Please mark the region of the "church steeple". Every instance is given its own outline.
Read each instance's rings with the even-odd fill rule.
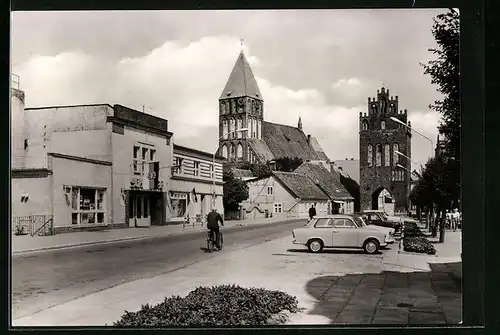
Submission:
[[[263,108],[264,102],[253,73],[243,51],[241,51],[238,57],[227,82],[219,99],[219,133],[220,139],[218,152],[232,162],[255,162],[256,157],[250,144],[254,139],[258,140],[262,140]],[[243,128],[247,130],[243,132],[236,131]]]
[[[223,99],[239,97],[250,97],[259,100],[263,100],[255,78],[243,51],[241,51],[237,59],[232,71],[221,95],[219,99]]]
[[[302,121],[300,116],[299,115],[298,123],[298,127],[301,131],[302,129]]]

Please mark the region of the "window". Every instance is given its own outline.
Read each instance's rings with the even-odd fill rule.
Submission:
[[[389,144],[385,144],[384,149],[385,152],[384,163],[385,166],[390,166],[390,146]]]
[[[230,158],[233,159],[235,158],[235,148],[234,144],[231,144],[230,151],[231,149],[230,154]]]
[[[178,173],[182,173],[183,159],[179,157],[176,157],[175,160],[175,164],[174,162],[175,167],[175,171]]]
[[[369,144],[367,150],[367,164],[370,168],[372,166],[373,162],[373,148],[371,144]]]
[[[228,137],[228,122],[225,120],[224,119],[222,124],[223,126],[222,132],[223,130],[223,134],[222,134],[224,139],[227,139]]]
[[[365,120],[363,120],[362,125],[362,130],[368,130],[368,122]]]
[[[240,118],[238,118],[237,123],[237,129],[239,129],[243,128],[242,125],[242,119]],[[237,132],[237,138],[242,138],[242,132]]]
[[[105,213],[105,189],[73,187],[71,190],[71,207],[72,211],[71,218],[72,225],[100,224],[104,223]]]
[[[381,121],[381,129],[384,130],[386,129],[385,125],[385,121]]]
[[[382,154],[382,146],[379,144],[377,144],[376,147],[376,166],[379,167],[381,166]]]
[[[282,204],[280,203],[275,203],[274,206],[274,213],[282,213]]]
[[[227,159],[228,157],[228,150],[226,145],[223,145],[222,148],[222,156]]]
[[[156,161],[156,155],[155,157],[156,151],[157,150],[151,149],[150,152],[150,157],[149,161],[152,162]]]
[[[344,228],[345,226],[344,219],[334,219],[333,222],[333,226],[336,228]]]
[[[267,189],[267,195],[273,195],[273,186],[268,186]]]
[[[198,162],[194,162],[194,176],[199,176],[200,170],[200,163]]]
[[[314,227],[317,228],[331,228],[332,226],[332,220],[327,218],[320,218],[318,219],[317,219],[315,224]]]
[[[239,145],[238,143],[237,150],[237,158],[239,161],[243,159],[243,147],[241,143]]]
[[[394,143],[393,146],[393,165],[397,165],[399,161],[399,155],[395,153],[395,151],[399,151],[399,147],[397,143]]]
[[[134,174],[140,174],[139,167],[139,155],[140,147],[136,146],[134,146],[133,149],[133,170]]]

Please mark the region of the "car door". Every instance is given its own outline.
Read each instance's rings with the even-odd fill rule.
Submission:
[[[333,242],[332,232],[333,228],[332,223],[332,219],[328,218],[318,218],[315,223],[314,226],[314,236],[309,236],[312,237],[318,237],[322,239],[325,247],[331,247]]]
[[[355,223],[351,219],[341,218],[343,219],[333,219],[333,247],[359,247],[358,229]]]

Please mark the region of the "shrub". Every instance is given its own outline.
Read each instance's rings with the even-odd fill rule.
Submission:
[[[424,236],[424,235],[420,229],[417,225],[417,224],[413,222],[405,221],[404,224],[404,228],[403,232],[405,237],[417,237]]]
[[[428,241],[425,237],[405,237],[403,240],[403,250],[408,252],[412,252],[429,254],[433,255],[436,251],[432,243]]]
[[[280,291],[272,291],[259,288],[244,288],[234,285],[224,285],[211,287],[199,287],[192,291],[184,298],[177,296],[167,298],[161,303],[154,306],[145,305],[137,312],[130,312],[126,311],[120,320],[113,324],[118,327],[143,327],[147,326],[158,327],[201,326],[205,327],[216,326],[266,325],[276,322],[273,316],[284,311],[294,313],[298,312],[298,302],[296,298]]]

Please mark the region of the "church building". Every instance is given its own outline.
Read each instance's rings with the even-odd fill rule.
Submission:
[[[242,163],[247,162],[264,164],[270,161],[284,157],[300,157],[304,162],[311,161],[316,161],[328,164],[329,160],[316,138],[303,132],[301,119],[299,118],[297,127],[268,122],[264,120],[264,99],[261,93],[251,68],[242,50],[239,55],[227,82],[219,99],[219,144],[218,153],[227,159],[230,164]]]

